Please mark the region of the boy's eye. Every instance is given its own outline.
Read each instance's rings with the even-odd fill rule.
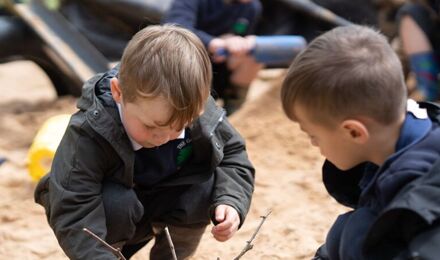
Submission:
[[[149,130],[151,130],[155,128],[152,126],[144,125],[145,128]]]

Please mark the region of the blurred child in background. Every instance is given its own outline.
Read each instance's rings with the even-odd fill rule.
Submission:
[[[243,103],[251,83],[263,65],[256,62],[254,58],[248,54],[254,45],[254,38],[251,36],[261,13],[261,3],[257,0],[180,0],[174,2],[163,20],[164,23],[173,23],[178,24],[192,31],[200,38],[212,57],[213,67],[213,88],[223,100],[226,111],[230,114],[237,110]]]
[[[400,8],[398,14],[399,31],[403,46],[404,52],[409,60],[411,70],[415,74],[417,83],[417,93],[413,97],[420,100],[435,101],[439,99],[440,88],[438,79],[440,71],[439,63],[440,37],[440,18],[439,14],[440,6],[440,1],[436,0],[420,0],[407,3]]]

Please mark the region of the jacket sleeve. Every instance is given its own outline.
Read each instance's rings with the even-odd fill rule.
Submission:
[[[248,158],[243,138],[239,134],[230,124],[225,117],[224,120],[217,129],[217,134],[213,136],[218,136],[224,139],[223,157],[215,172],[215,185],[213,193],[213,204],[210,208],[211,215],[212,217],[216,206],[223,204],[229,205],[233,207],[238,211],[240,218],[240,226],[242,225],[250,207],[252,195],[254,190],[254,186],[255,170]],[[215,144],[219,146],[222,142],[215,141]]]
[[[190,30],[198,36],[206,47],[208,46],[210,41],[215,37],[203,31],[196,28],[198,14],[199,8],[199,0],[181,0],[177,1],[174,1],[171,7],[167,13],[161,23],[170,23],[177,24]]]
[[[364,255],[366,259],[413,259],[412,257],[417,255],[424,256],[415,259],[433,259],[428,257],[440,254],[440,230],[439,219],[430,224],[420,215],[412,210],[401,207],[388,211],[382,215],[376,220],[367,234],[367,237],[363,246]],[[431,254],[431,252],[438,252],[435,254]]]
[[[324,244],[320,246],[311,260],[328,260],[330,259],[327,252],[326,245]]]
[[[431,226],[423,232],[419,233],[414,239],[412,239],[409,245],[408,256],[413,258],[414,259],[437,259],[440,254],[440,222]]]
[[[47,191],[37,186],[36,201],[43,204],[46,210],[48,221],[56,236],[61,247],[70,259],[117,259],[110,251],[82,230],[86,227],[104,240],[106,236],[106,227],[104,207],[101,198],[101,183],[103,179],[105,170],[104,162],[108,162],[105,153],[95,140],[80,127],[71,125],[67,130],[56,153],[49,178],[45,178],[47,182]]]

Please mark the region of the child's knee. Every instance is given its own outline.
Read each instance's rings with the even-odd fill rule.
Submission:
[[[106,241],[110,243],[117,243],[122,246],[127,241],[131,239],[135,233],[136,229],[136,225],[141,219],[143,215],[144,209],[137,197],[133,189],[125,187],[123,185],[111,182],[104,182],[102,188],[102,200],[104,205],[107,233]]]
[[[128,220],[133,223],[137,223],[143,215],[144,210],[142,205],[133,189],[125,187],[123,185],[111,182],[104,182],[102,189],[102,198],[106,215],[107,223],[111,222],[120,223],[124,223],[128,221]]]

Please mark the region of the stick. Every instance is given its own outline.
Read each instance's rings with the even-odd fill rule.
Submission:
[[[83,231],[87,233],[93,237],[95,239],[101,243],[106,247],[114,254],[120,259],[122,260],[126,260],[126,259],[123,255],[120,250],[113,247],[99,237],[91,231],[86,228],[83,228]]]
[[[166,235],[170,248],[173,258],[173,260],[177,260],[177,258],[175,250],[170,234],[167,226],[165,226],[164,231]]]
[[[272,211],[270,208],[266,214],[267,215],[261,216],[260,217],[262,218],[260,223],[255,231],[252,236],[251,239],[246,242],[246,245],[237,257],[234,258],[234,260],[239,260],[245,253],[253,248],[253,244],[252,243],[260,229],[263,224]]]

